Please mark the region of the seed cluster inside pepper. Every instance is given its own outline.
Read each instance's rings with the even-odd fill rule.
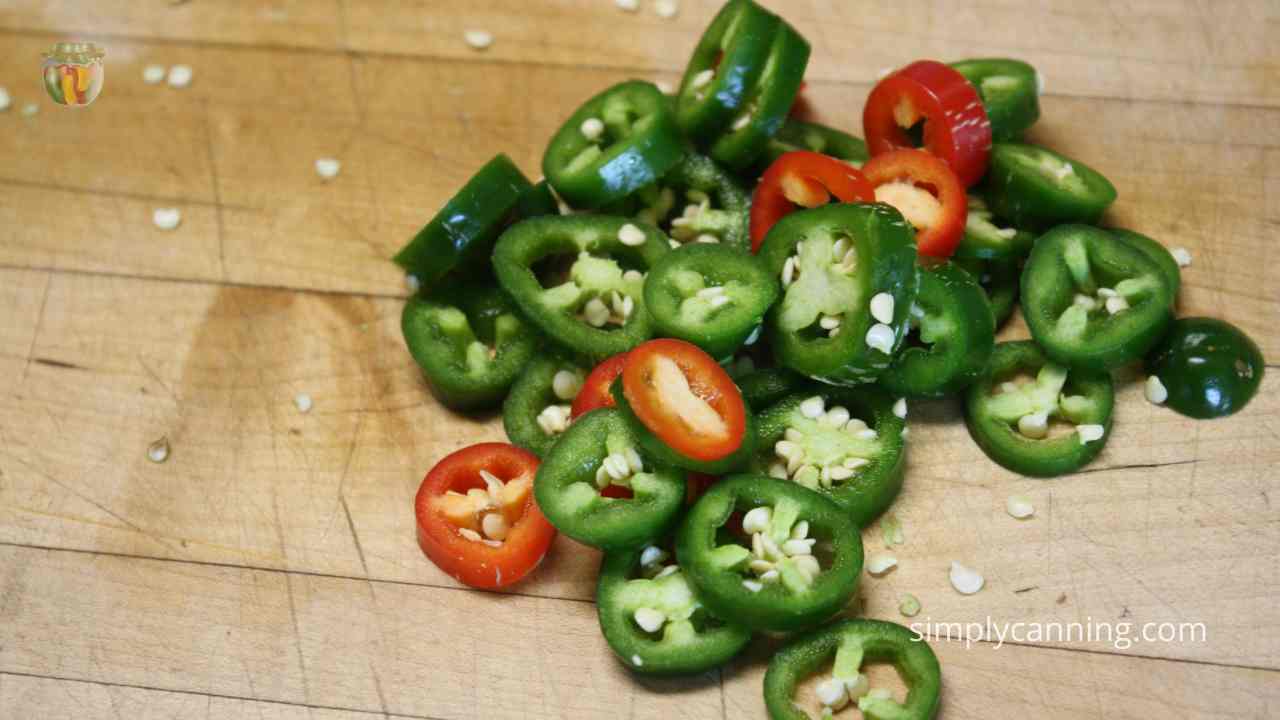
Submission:
[[[774,444],[777,459],[769,466],[769,474],[780,479],[788,479],[811,489],[830,488],[856,477],[860,469],[868,465],[880,450],[877,431],[860,418],[852,417],[848,409],[839,405],[826,409],[823,397],[813,396],[803,401],[792,413],[783,439]]]
[[[810,522],[800,518],[800,507],[783,499],[773,506],[759,506],[751,509],[742,518],[742,530],[751,537],[749,551],[738,545],[722,546],[716,550],[722,552],[750,575],[742,581],[742,586],[752,593],[759,592],[769,585],[778,584],[793,593],[800,593],[808,588],[822,571],[821,564],[813,552],[817,539],[809,536]]]
[[[1075,431],[1083,444],[1101,439],[1103,432],[1102,425],[1081,423],[1092,410],[1092,403],[1088,398],[1078,395],[1067,395],[1062,393],[1068,377],[1068,368],[1049,362],[1037,374],[1036,379],[1008,380],[997,386],[994,396],[987,406],[990,414],[1016,427],[1019,433],[1030,439],[1043,439],[1049,436],[1051,419],[1057,417],[1076,424]]]
[[[458,528],[458,533],[466,539],[499,548],[506,538],[512,523],[517,520],[531,489],[532,481],[528,478],[505,482],[487,470],[481,470],[479,475],[485,486],[468,489],[465,494],[452,490],[446,491],[438,500],[440,510],[447,519]]]

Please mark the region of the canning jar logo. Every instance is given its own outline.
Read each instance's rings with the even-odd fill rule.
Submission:
[[[43,80],[47,92],[57,104],[69,106],[86,106],[93,102],[102,90],[105,72],[102,60],[106,52],[93,43],[61,42],[55,44],[49,52],[43,54]]]

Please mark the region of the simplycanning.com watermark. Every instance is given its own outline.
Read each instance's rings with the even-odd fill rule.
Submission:
[[[1207,626],[1201,622],[1153,622],[1139,623],[1097,620],[1087,616],[1083,621],[1008,622],[996,621],[989,616],[982,622],[952,622],[934,621],[930,618],[910,624],[909,629],[917,635],[916,640],[964,642],[966,649],[977,643],[991,643],[997,650],[1007,643],[1036,645],[1078,643],[1110,643],[1114,649],[1124,651],[1136,644],[1149,643],[1207,643]]]
[[[101,92],[105,79],[103,60],[106,51],[94,43],[74,42],[58,42],[47,52],[43,54],[42,75],[44,86],[51,99],[57,104],[70,107],[82,107],[91,104]]]

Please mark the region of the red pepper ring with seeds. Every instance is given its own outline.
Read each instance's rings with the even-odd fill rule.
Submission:
[[[875,200],[895,207],[916,230],[918,254],[944,259],[952,256],[963,237],[967,218],[967,195],[955,173],[940,159],[925,151],[914,149],[901,149],[872,157],[863,167],[863,172],[875,188]]]
[[[948,164],[966,188],[976,184],[986,172],[992,144],[991,125],[977,89],[952,67],[931,60],[920,60],[885,77],[871,91],[863,110],[863,129],[868,149],[872,156],[917,145],[909,133],[921,123],[922,147]]]
[[[540,462],[534,454],[513,445],[493,442],[472,445],[446,456],[428,472],[416,496],[415,509],[419,545],[428,558],[442,570],[462,583],[481,589],[503,588],[520,581],[539,565],[557,533],[533,500],[532,484]]]
[[[812,208],[827,204],[833,197],[842,202],[874,202],[874,188],[861,171],[848,163],[826,155],[809,151],[794,151],[783,154],[768,167],[753,195],[750,213],[750,234],[753,253],[758,252],[769,230],[783,217],[801,208]]]

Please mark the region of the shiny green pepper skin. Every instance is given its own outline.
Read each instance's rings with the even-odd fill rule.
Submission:
[[[1201,317],[1176,319],[1162,340],[1145,359],[1146,372],[1158,377],[1168,393],[1166,405],[1185,416],[1203,419],[1227,416],[1239,411],[1253,398],[1259,388],[1265,369],[1264,359],[1258,346],[1240,329],[1224,321]]]

